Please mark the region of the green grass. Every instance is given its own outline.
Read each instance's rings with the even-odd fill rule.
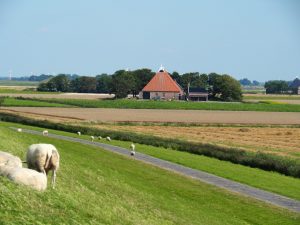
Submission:
[[[93,108],[113,108],[136,109],[172,109],[195,110],[213,110],[236,111],[261,111],[284,112],[300,112],[300,105],[284,104],[260,103],[239,103],[217,102],[200,102],[168,101],[141,100],[124,99],[112,100],[99,100],[65,99],[39,99],[39,101],[57,103],[76,106],[80,107]]]
[[[31,81],[22,81],[6,80],[0,80],[0,86],[38,86],[39,82]]]
[[[9,182],[6,178],[0,177],[0,208],[0,224],[7,224],[70,224],[300,224],[300,215],[286,210],[277,208],[252,199],[233,194],[228,192],[146,164],[96,148],[79,144],[45,137],[16,132],[1,125],[0,130],[0,148],[24,158],[27,146],[33,143],[45,142],[54,144],[59,150],[61,157],[61,167],[58,173],[56,190],[48,189],[45,193],[36,192]]]
[[[35,91],[37,90],[31,88],[23,89],[24,90],[20,89],[8,88],[4,88],[0,86],[0,94],[52,94],[54,95],[59,93],[55,92],[43,92]]]
[[[300,200],[300,179],[287,176],[274,172],[265,171],[260,169],[247,167],[248,166],[239,165],[204,156],[191,154],[191,153],[162,148],[139,144],[135,143],[137,151],[159,158],[176,163],[195,169],[207,172],[222,177],[262,189],[283,195],[295,199]],[[57,130],[47,129],[52,133],[90,140],[90,136],[83,135],[79,136],[76,134]],[[127,148],[130,146],[131,142],[112,140],[109,144]],[[17,124],[20,127],[42,131],[44,129],[35,127]],[[17,125],[13,123],[1,122],[0,124],[7,127],[12,126],[16,127]],[[100,142],[109,143],[104,140]]]
[[[281,95],[283,96],[279,95],[265,95],[263,96],[259,95],[257,96],[244,96],[243,99],[248,100],[300,100],[300,95]]]
[[[42,102],[40,101],[20,99],[9,97],[8,97],[4,99],[3,106],[10,107],[14,106],[15,107],[71,107],[68,105],[66,105],[59,103]]]

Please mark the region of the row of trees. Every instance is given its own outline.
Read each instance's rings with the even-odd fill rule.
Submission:
[[[244,79],[240,79],[239,81],[241,85],[246,86],[256,86],[260,85],[260,82],[256,81],[258,80],[253,80],[252,82],[248,79],[246,78],[242,78]]]
[[[139,69],[133,71],[117,70],[113,75],[104,74],[98,75],[95,77],[91,77],[83,76],[72,79],[65,74],[61,74],[53,78],[45,83],[41,83],[38,88],[39,91],[79,92],[80,93],[111,93],[115,94],[116,98],[123,98],[130,94],[136,96],[151,79],[156,74],[149,69]],[[205,74],[201,74],[197,72],[193,73],[186,73],[181,75],[177,72],[172,72],[171,76],[187,93],[188,85],[189,83],[191,87],[202,87],[209,91],[210,98],[226,101],[239,101],[242,97],[240,83],[229,75],[222,75],[215,73]]]
[[[290,82],[282,80],[273,80],[266,82],[264,86],[267,94],[296,94],[298,93],[298,89],[300,86],[300,80],[297,78]]]

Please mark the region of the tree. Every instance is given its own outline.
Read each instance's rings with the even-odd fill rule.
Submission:
[[[273,80],[266,82],[264,86],[266,90],[266,93],[269,94],[279,94],[286,93],[288,90],[288,83],[286,81],[280,80]]]
[[[112,76],[106,74],[102,74],[97,76],[96,77],[97,81],[96,90],[98,93],[111,93],[112,91]]]
[[[260,84],[260,82],[256,80],[253,80],[252,83],[254,86],[259,86]]]
[[[220,75],[216,73],[210,73],[208,76],[208,82],[209,86],[208,90],[209,94],[212,98],[218,98],[215,96],[221,92],[220,88],[219,90],[219,86],[220,86],[218,81],[220,80],[221,75]]]
[[[140,69],[132,71],[127,71],[127,73],[131,73],[131,74],[133,77],[134,81],[132,91],[132,93],[134,97],[145,87],[155,74],[155,73],[150,70],[151,69],[144,68],[142,69]]]
[[[200,87],[207,88],[208,86],[208,75],[206,74],[200,74],[199,78],[200,82],[199,80],[200,86]]]
[[[38,91],[44,92],[49,91],[48,88],[48,87],[47,83],[40,83],[37,88],[37,92]]]
[[[210,93],[213,98],[222,100],[223,101],[241,101],[242,97],[242,95],[241,86],[239,82],[230,76],[228,75],[221,75],[214,73],[209,74]]]
[[[171,74],[170,74],[173,80],[174,80],[179,84],[181,84],[181,77],[179,73],[175,71]]]
[[[239,80],[240,84],[244,86],[250,86],[252,84],[250,80],[246,78],[242,78],[244,79]]]
[[[44,83],[42,83],[38,86],[37,90],[40,91],[47,91],[54,92],[56,91],[65,92],[69,91],[70,87],[70,82],[68,78],[65,74],[60,74],[55,77],[51,78],[48,82]]]
[[[298,89],[300,86],[300,79],[299,78],[295,78],[291,83],[289,86],[290,90],[291,88],[292,93],[297,94],[298,94]]]
[[[82,93],[95,93],[96,91],[96,89],[97,81],[95,77],[81,76],[83,77],[79,77],[72,81],[71,82],[71,87],[72,91]]]
[[[219,82],[220,88],[219,86],[220,92],[220,99],[224,101],[241,101],[242,99],[242,92],[240,83],[229,75],[222,75],[220,78],[220,84]]]
[[[188,85],[189,83],[190,87],[199,87],[206,88],[208,85],[208,76],[205,74],[201,74],[201,75],[197,72],[194,72],[190,73],[186,73],[182,75],[180,80],[181,82],[179,83],[187,94],[188,90]]]
[[[120,71],[116,71],[112,76],[112,92],[115,93],[115,97],[118,98],[123,98],[127,97],[127,95],[135,89],[135,80],[133,75],[132,72],[123,70],[118,70]]]

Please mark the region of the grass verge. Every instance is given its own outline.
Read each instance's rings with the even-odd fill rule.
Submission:
[[[61,166],[57,178],[57,186],[55,190],[49,189],[43,193],[30,190],[26,187],[15,185],[4,178],[0,177],[1,184],[0,189],[0,224],[33,224],[38,222],[42,224],[234,224],[298,224],[300,220],[300,215],[281,209],[210,186],[167,171],[96,148],[79,144],[45,137],[16,132],[4,127],[0,127],[0,134],[6,141],[0,141],[0,148],[19,156],[24,157],[26,147],[31,144],[44,142],[54,144],[59,150],[61,157]]]
[[[231,148],[210,144],[198,143],[175,139],[165,138],[126,132],[103,130],[99,129],[79,126],[61,124],[48,121],[35,120],[21,116],[9,114],[10,113],[0,113],[0,120],[10,122],[14,122],[48,128],[51,129],[66,131],[74,133],[78,131],[89,135],[100,136],[109,136],[114,139],[125,141],[131,141],[137,143],[159,147],[170,148],[176,150],[183,151],[199,155],[203,155],[238,164],[258,168],[269,171],[275,171],[289,176],[300,177],[300,164],[299,160],[289,158],[260,152],[250,152],[236,148]]]
[[[32,99],[15,98],[9,97],[5,97],[2,105],[5,106],[10,107],[8,106],[21,107],[70,107],[70,105],[67,105],[60,103],[45,102],[39,101]],[[72,107],[74,107],[73,105]]]

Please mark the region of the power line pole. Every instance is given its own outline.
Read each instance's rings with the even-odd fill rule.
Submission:
[[[9,70],[9,80],[12,80],[12,70]]]

